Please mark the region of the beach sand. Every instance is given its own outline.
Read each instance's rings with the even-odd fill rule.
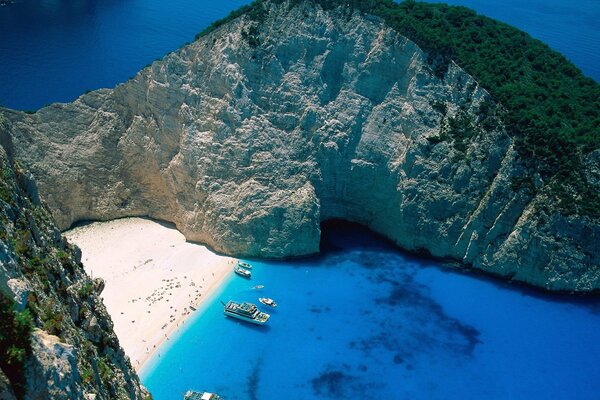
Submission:
[[[83,264],[87,273],[94,278],[101,277],[107,284],[101,295],[114,323],[114,329],[125,352],[130,358],[133,366],[138,371],[160,345],[194,312],[190,307],[198,308],[202,301],[208,297],[211,291],[218,287],[232,271],[234,259],[216,254],[203,246],[186,242],[184,236],[175,229],[165,224],[142,218],[126,218],[105,222],[97,222],[64,232],[68,240],[81,248]]]

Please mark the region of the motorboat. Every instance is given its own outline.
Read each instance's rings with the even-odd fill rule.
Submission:
[[[262,297],[258,300],[263,304],[274,308],[277,307],[277,303],[272,299],[270,298]]]
[[[241,276],[245,278],[251,278],[251,271],[240,267],[236,265],[234,268],[234,272],[240,276]]]

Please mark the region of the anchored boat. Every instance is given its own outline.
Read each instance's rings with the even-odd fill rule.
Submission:
[[[223,398],[216,394],[207,392],[198,392],[190,390],[188,390],[184,395],[184,400],[224,400]]]
[[[246,262],[240,261],[238,261],[237,265],[240,267],[247,269],[252,269],[252,265]]]
[[[236,265],[234,268],[234,272],[239,275],[246,278],[250,278],[251,276],[251,271],[240,267]]]
[[[257,306],[251,303],[246,302],[240,303],[231,300],[226,304],[222,303],[224,306],[224,314],[228,316],[252,323],[262,325],[266,323],[270,316],[269,314],[260,311]]]
[[[277,304],[273,299],[269,298],[262,297],[258,300],[263,304],[274,308],[277,307]]]

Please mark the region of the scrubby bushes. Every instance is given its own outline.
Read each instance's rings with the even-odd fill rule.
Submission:
[[[27,356],[31,351],[31,332],[33,328],[32,318],[28,310],[16,312],[14,308],[14,301],[0,291],[0,367],[11,383],[16,393],[17,397],[22,398],[24,394],[25,383],[24,374],[24,363]]]

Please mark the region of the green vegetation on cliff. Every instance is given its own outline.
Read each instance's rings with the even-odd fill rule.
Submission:
[[[0,368],[9,379],[16,395],[20,398],[23,397],[25,388],[24,369],[24,364],[27,356],[31,351],[31,338],[30,334],[33,328],[33,322],[28,309],[20,312],[16,311],[14,301],[8,297],[2,292],[0,292]]]
[[[86,275],[80,260],[80,252],[66,241],[56,227],[49,211],[38,195],[36,185],[31,176],[12,156],[13,144],[9,124],[0,113],[0,258],[2,266],[0,270],[0,358],[0,378],[8,378],[11,391],[19,398],[83,398],[83,393],[95,393],[100,398],[143,398],[147,393],[142,389],[133,369],[124,354],[112,329],[112,324],[92,279]],[[66,346],[74,350],[60,354],[49,348],[45,340],[56,342],[50,348]],[[23,376],[27,365],[27,379]]]
[[[332,9],[340,6],[381,17],[388,25],[418,44],[428,55],[428,60],[437,75],[443,76],[450,61],[454,61],[476,79],[506,110],[504,120],[510,133],[515,139],[522,162],[548,182],[564,213],[578,213],[600,216],[600,196],[590,188],[581,172],[582,157],[587,153],[600,147],[600,85],[585,76],[563,56],[540,41],[509,25],[477,14],[469,8],[419,2],[409,0],[399,3],[389,0],[290,0],[291,6],[307,1],[318,4],[325,9]],[[244,14],[259,23],[265,18],[265,0],[259,0],[232,13],[224,19],[214,23],[197,37],[208,33],[225,23]],[[255,35],[249,35],[253,43],[257,40]],[[284,0],[272,0],[274,4]]]

